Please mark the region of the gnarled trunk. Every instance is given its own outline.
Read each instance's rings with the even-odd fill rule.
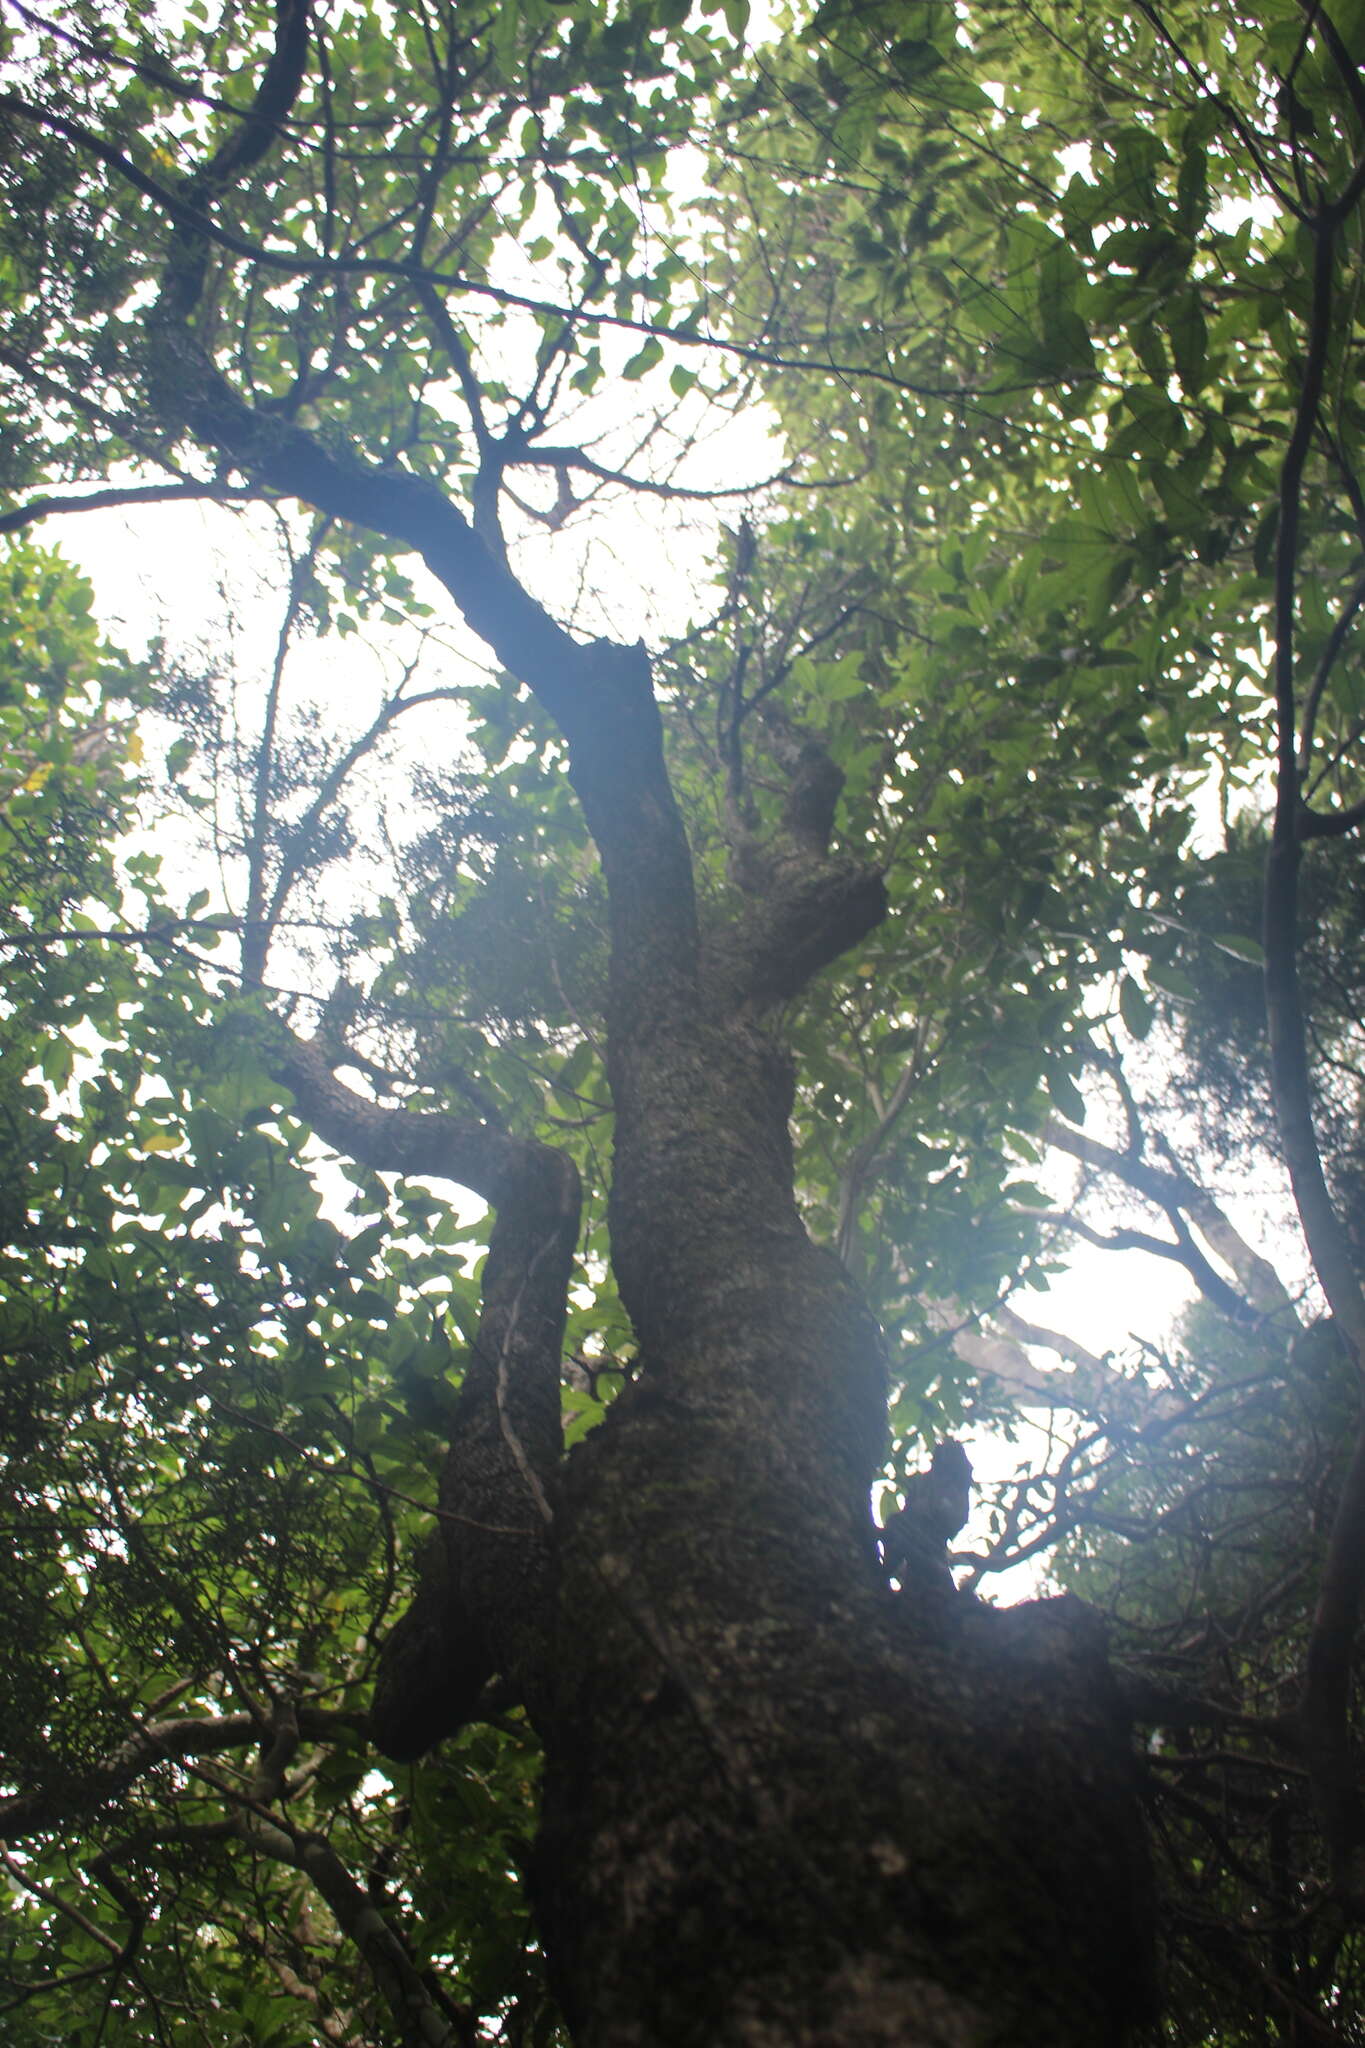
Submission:
[[[591,2048],[676,2044],[1116,2043],[1147,2004],[1148,1906],[1125,1728],[1098,1648],[1064,1602],[1005,1618],[924,1582],[894,1592],[877,1562],[867,1496],[882,1450],[884,1399],[878,1334],[835,1259],[808,1242],[792,1197],[782,1062],[750,1017],[700,1017],[669,1042],[618,1045],[617,1267],[641,1343],[642,1374],[570,1459],[557,1498],[558,1615],[542,1729],[548,1762],[535,1894],[552,1973],[576,2038]]]

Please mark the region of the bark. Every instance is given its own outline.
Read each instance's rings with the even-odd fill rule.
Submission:
[[[1298,970],[1298,880],[1305,832],[1299,756],[1309,759],[1319,683],[1311,685],[1301,744],[1297,726],[1295,637],[1303,476],[1319,415],[1329,348],[1338,236],[1360,199],[1362,179],[1357,171],[1346,194],[1320,206],[1310,225],[1314,240],[1313,286],[1304,365],[1296,415],[1281,469],[1275,563],[1276,800],[1262,894],[1265,998],[1272,1088],[1281,1143],[1305,1240],[1340,1338],[1365,1378],[1365,1299],[1351,1241],[1328,1185],[1316,1131],[1307,1027]],[[1338,1894],[1357,1912],[1365,1898],[1365,1805],[1349,1715],[1361,1609],[1365,1596],[1365,1409],[1361,1406],[1353,1451],[1336,1507],[1304,1667],[1299,1720],[1304,1750]]]
[[[752,1013],[708,1011],[704,999],[665,1038],[639,1030],[627,1000],[612,1032],[618,1129],[613,1226],[618,1275],[647,1369],[569,1462],[560,1496],[558,1617],[545,1736],[547,1769],[536,1895],[555,1982],[577,2040],[596,2048],[652,2044],[1112,2042],[1144,2002],[1145,1899],[1124,1726],[1096,1645],[1055,1658],[1027,1627],[917,1584],[893,1594],[875,1563],[867,1493],[883,1447],[884,1397],[878,1335],[836,1260],[808,1242],[794,1207],[786,1142],[787,1079],[779,1054]]]

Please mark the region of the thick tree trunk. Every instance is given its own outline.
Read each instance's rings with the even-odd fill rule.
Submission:
[[[1122,1735],[1104,1712],[1100,1670],[1038,1668],[967,1629],[951,1643],[900,1625],[893,1601],[854,1567],[843,1600],[799,1582],[802,1548],[758,1521],[784,1504],[752,1486],[743,1458],[687,1463],[661,1430],[622,1424],[575,1467],[554,1711],[545,1728],[549,1756],[537,1894],[552,1975],[577,2040],[585,2044],[853,2044],[1118,2043],[1147,2006],[1145,1900]],[[705,1506],[722,1537],[679,1529],[677,1517]],[[748,1489],[744,1512],[719,1520],[715,1499]]]
[[[621,1084],[653,1096],[657,1114],[623,1115],[617,1158],[619,1279],[641,1338],[644,1372],[569,1462],[557,1502],[558,1622],[543,1729],[548,1763],[535,1893],[553,1977],[576,2038],[588,2048],[740,2044],[1118,2043],[1146,2005],[1149,1914],[1126,1736],[1102,1656],[1065,1602],[1006,1618],[927,1584],[893,1592],[876,1560],[867,1496],[882,1447],[884,1404],[877,1334],[834,1260],[808,1243],[792,1202],[781,1066],[750,1021],[738,1018],[651,1048]],[[690,1104],[684,1133],[666,1113]]]

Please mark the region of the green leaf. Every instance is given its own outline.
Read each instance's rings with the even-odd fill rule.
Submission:
[[[1151,1026],[1153,1015],[1151,1005],[1144,992],[1131,976],[1125,975],[1119,984],[1119,1004],[1120,1014],[1125,1027],[1134,1038],[1140,1041],[1147,1036]]]
[[[1076,1125],[1081,1125],[1085,1122],[1086,1110],[1084,1099],[1071,1076],[1064,1069],[1054,1068],[1049,1072],[1046,1082],[1047,1090],[1054,1107],[1063,1118]]]
[[[1224,933],[1216,936],[1213,942],[1220,950],[1234,958],[1258,967],[1263,966],[1265,958],[1263,946],[1256,940],[1245,935]]]
[[[1178,294],[1167,312],[1167,326],[1176,368],[1185,396],[1193,399],[1203,387],[1207,376],[1207,329],[1201,298],[1197,288],[1190,286]]]
[[[637,353],[628,360],[620,374],[628,381],[638,381],[662,359],[664,351],[662,342],[656,337],[650,336]]]
[[[1148,978],[1152,986],[1182,1002],[1193,1001],[1197,996],[1198,990],[1190,975],[1180,968],[1169,963],[1153,964],[1148,967]]]

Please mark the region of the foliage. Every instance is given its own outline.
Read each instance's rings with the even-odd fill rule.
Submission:
[[[80,579],[21,542],[6,559],[5,1016],[4,1435],[14,1540],[5,1589],[20,1623],[4,1720],[7,1782],[37,1820],[11,1860],[13,2023],[110,2043],[173,2034],[186,2007],[209,2040],[399,2039],[407,1970],[456,2039],[549,2039],[552,2020],[521,1889],[537,1772],[527,1728],[505,1701],[409,1775],[374,1768],[363,1724],[379,1641],[404,1600],[468,1339],[477,1353],[484,1226],[421,1183],[320,1161],[277,1049],[302,1028],[383,1101],[556,1144],[582,1175],[586,1204],[565,1347],[571,1441],[640,1367],[610,1261],[609,903],[553,715],[506,674],[521,627],[498,576],[553,579],[561,528],[632,488],[687,504],[706,419],[765,399],[783,440],[782,477],[721,532],[692,619],[659,650],[660,703],[706,931],[717,948],[838,777],[838,850],[884,876],[890,911],[789,1005],[797,1191],[809,1226],[856,1274],[892,1341],[891,1479],[937,1434],[1008,1400],[972,1338],[1009,1336],[1005,1298],[1059,1263],[1046,1142],[1097,1114],[1096,1037],[1127,1052],[1107,1108],[1130,1113],[1137,1043],[1180,1031],[1180,1102],[1245,1103],[1251,1138],[1269,1147],[1276,1089],[1260,1076],[1258,806],[1275,765],[1276,647],[1297,635],[1302,793],[1319,840],[1301,899],[1327,1160],[1348,1213],[1358,1176],[1356,880],[1340,859],[1359,799],[1360,411],[1360,9],[1070,9],[833,0],[742,64],[743,9],[579,0],[468,19],[453,9],[240,12],[18,14],[8,33],[0,287],[10,527],[54,503],[271,499],[286,553],[275,662],[256,680],[132,665],[98,638]],[[1114,1610],[1150,1664],[1198,1620],[1224,1718],[1283,1719],[1300,1676],[1349,1423],[1336,1370],[1306,1383],[1290,1322],[1247,1297],[1238,1342],[1191,1327],[1155,1373],[1120,1375],[1040,1491],[1005,1501],[987,1571],[1071,1532],[1067,1581]],[[1237,1751],[1233,1781],[1203,1751],[1152,1765],[1180,1794],[1162,1807],[1180,1929],[1207,1933],[1208,2004],[1176,2039],[1243,2039],[1231,1927],[1247,1896],[1290,1919],[1324,1876],[1301,1783],[1275,1794],[1264,1847],[1196,1845],[1207,1784],[1251,1786],[1237,1827],[1258,1828],[1266,1763]],[[121,705],[174,721],[166,778],[213,832],[222,874],[186,893],[127,832],[137,802],[162,808]],[[496,572],[466,615],[502,665],[475,677],[438,631],[436,577],[473,535]],[[1262,1958],[1266,1981],[1323,2011],[1357,1967],[1334,1920]],[[334,664],[357,632],[392,635],[396,668],[359,711],[292,683],[310,653]],[[625,575],[562,604],[590,631],[630,618],[635,589]],[[1198,1169],[1163,1204],[1188,1271]],[[386,511],[391,474],[429,486],[421,522]],[[1284,482],[1312,377],[1318,382],[1293,501]],[[1224,850],[1190,856],[1217,785]],[[304,39],[296,92],[274,107],[291,35]],[[706,154],[708,199],[689,213],[677,196]],[[398,1947],[358,1931],[367,1897]],[[1130,1128],[1129,1162],[1168,1154]]]
[[[459,1226],[415,1189],[396,1197],[372,1175],[353,1180],[344,1230],[322,1215],[304,1140],[254,1053],[248,1015],[224,1016],[222,977],[185,939],[213,946],[215,921],[172,914],[152,855],[117,836],[132,819],[137,743],[119,707],[144,698],[147,678],[96,635],[88,587],[56,558],[19,544],[6,562],[9,763],[3,854],[8,966],[0,1056],[4,1069],[4,1596],[13,1624],[2,1704],[9,1783],[33,1788],[42,1835],[9,1860],[9,2028],[27,2026],[33,1979],[49,1984],[35,2041],[57,2025],[74,2040],[136,2041],[172,2026],[191,1974],[195,2008],[228,2039],[283,2043],[312,2038],[298,2000],[368,2012],[373,1996],[334,1963],[342,1913],[308,1903],[300,1870],[265,1862],[242,1810],[253,1780],[238,1762],[283,1697],[314,1744],[290,1818],[379,1885],[399,1884],[419,1853],[426,1942],[444,1950],[451,1993],[497,2003],[528,1996],[524,1910],[506,1888],[534,1774],[521,1731],[481,1732],[401,1800],[359,1741],[375,1635],[394,1599],[402,1548],[429,1493],[439,1411],[422,1422],[396,1390],[427,1385],[452,1359],[449,1329],[475,1291],[458,1262]],[[70,1825],[79,1816],[82,1874],[72,1889]],[[433,1812],[451,1809],[462,1823],[433,1839]]]

